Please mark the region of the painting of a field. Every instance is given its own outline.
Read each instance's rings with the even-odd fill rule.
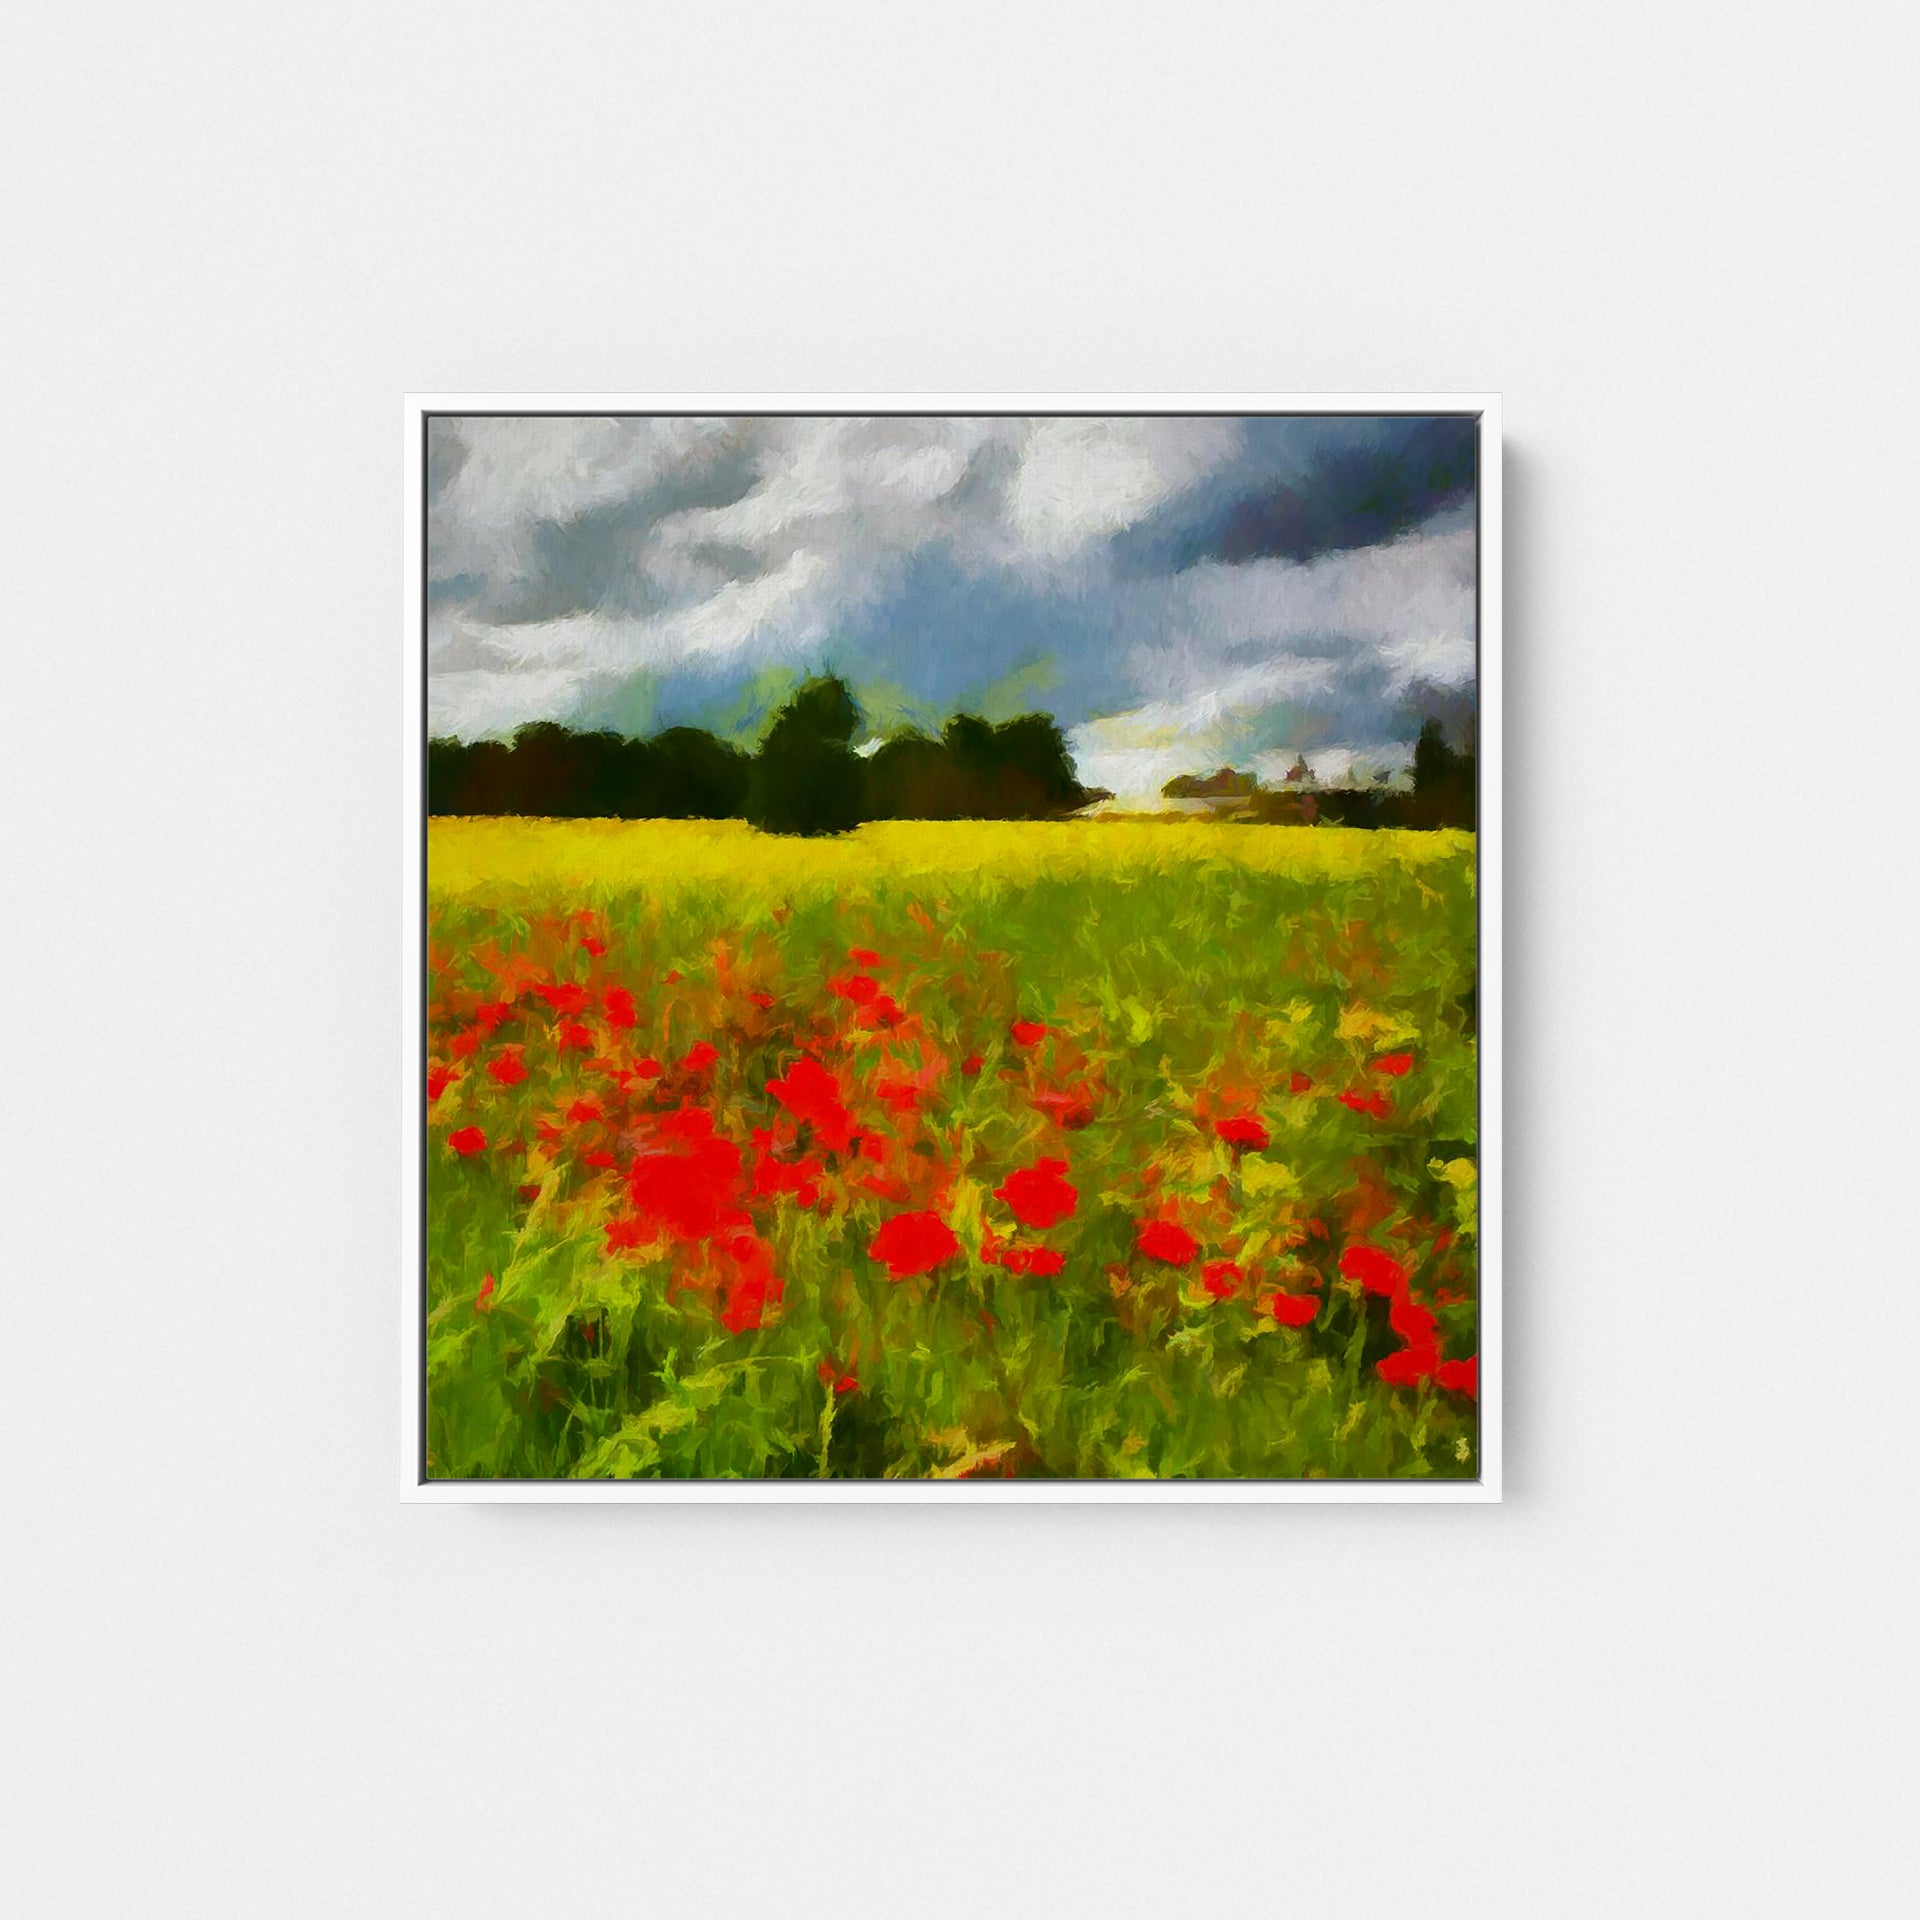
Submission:
[[[1480,747],[1481,423],[1464,409],[1426,413],[705,415],[421,412],[416,472],[421,551],[417,1054],[418,1247],[410,1250],[411,1486],[568,1488],[592,1498],[769,1482],[830,1498],[970,1482],[941,1498],[1064,1497],[1034,1484],[1294,1488],[1313,1482],[1497,1494],[1496,1280],[1481,1234],[1498,1170],[1483,1165]]]
[[[1471,835],[1169,822],[892,823],[796,843],[731,822],[434,821],[429,854],[430,1214],[428,1256],[428,1468],[434,1476],[1475,1476],[1474,860]]]

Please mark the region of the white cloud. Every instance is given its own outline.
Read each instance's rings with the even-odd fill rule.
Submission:
[[[1303,564],[1276,560],[1199,566],[1145,588],[1123,611],[1124,675],[1142,699],[1136,707],[1072,728],[1068,740],[1084,779],[1137,802],[1155,795],[1168,778],[1234,764],[1276,781],[1302,751],[1319,780],[1402,770],[1410,760],[1406,696],[1422,684],[1453,689],[1470,684],[1474,675],[1475,532],[1467,521],[1421,531],[1386,545],[1326,555]]]
[[[1007,516],[1012,529],[1035,553],[1048,559],[1066,556],[1133,523],[1234,456],[1242,442],[1238,424],[1230,420],[1147,418],[1047,418],[1031,422],[1021,439],[1019,464],[1008,493]]]
[[[436,443],[457,467],[435,501],[429,517],[429,572],[436,580],[472,573],[517,575],[526,565],[531,535],[541,522],[566,521],[592,508],[616,502],[669,477],[707,466],[728,447],[732,431],[725,420],[692,418],[482,417],[436,422]]]
[[[1091,686],[1130,711],[1074,731],[1082,766],[1098,784],[1118,785],[1098,768],[1143,777],[1177,750],[1177,772],[1284,750],[1388,747],[1388,712],[1417,686],[1470,686],[1474,668],[1475,553],[1472,520],[1455,515],[1388,544],[1312,559],[1201,563],[1169,575],[1118,571],[1110,538],[1220,473],[1245,450],[1242,423],[1213,419],[887,418],[487,419],[439,422],[433,462],[441,476],[429,513],[430,571],[446,595],[430,621],[430,724],[435,732],[500,732],[531,718],[568,717],[626,679],[806,662],[906,583],[916,556],[935,551],[995,591],[1073,609],[1063,667],[1084,714]]]
[[[1220,676],[1224,664],[1247,653],[1334,648],[1357,664],[1378,664],[1396,690],[1423,679],[1441,685],[1464,685],[1473,675],[1477,589],[1474,527],[1468,522],[1419,531],[1385,545],[1329,554],[1301,564],[1272,558],[1239,565],[1207,564],[1170,577],[1134,607],[1126,672],[1139,692],[1155,698],[1178,698]]]

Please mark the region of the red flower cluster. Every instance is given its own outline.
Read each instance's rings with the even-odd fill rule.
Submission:
[[[1398,1260],[1383,1250],[1368,1244],[1355,1244],[1343,1253],[1339,1269],[1345,1277],[1359,1281],[1368,1292],[1391,1297],[1405,1289],[1408,1283],[1407,1270]]]
[[[925,1274],[959,1252],[959,1242],[945,1222],[934,1212],[927,1210],[896,1214],[884,1222],[869,1245],[869,1256],[887,1267],[890,1278],[897,1279]]]
[[[1023,1225],[1045,1231],[1076,1212],[1079,1191],[1065,1178],[1069,1162],[1058,1158],[1041,1158],[1031,1167],[1013,1172],[994,1192]]]
[[[690,1105],[664,1118],[659,1131],[664,1145],[637,1155],[629,1176],[630,1195],[637,1218],[647,1227],[685,1241],[707,1240],[727,1229],[747,1226],[749,1220],[736,1195],[743,1157],[738,1145],[713,1133],[713,1115]]]
[[[1319,1313],[1321,1302],[1313,1295],[1278,1291],[1269,1300],[1268,1309],[1276,1321],[1283,1325],[1298,1329],[1310,1325]]]
[[[576,915],[581,931],[565,962],[586,980],[561,981],[527,955],[477,954],[495,981],[493,1001],[449,982],[430,1011],[436,1035],[426,1077],[429,1104],[444,1102],[447,1151],[464,1159],[489,1153],[489,1132],[465,1119],[474,1112],[496,1130],[492,1160],[523,1201],[561,1212],[581,1200],[601,1219],[609,1191],[621,1202],[603,1231],[610,1252],[642,1252],[659,1265],[669,1292],[696,1291],[729,1334],[751,1334],[777,1312],[785,1291],[769,1235],[797,1209],[820,1211],[830,1236],[878,1195],[889,1210],[867,1242],[868,1256],[894,1281],[930,1275],[964,1254],[948,1215],[969,1160],[956,1109],[983,1098],[960,1084],[984,1071],[985,1051],[904,1010],[883,985],[880,953],[856,946],[825,982],[829,1003],[764,1020],[782,1001],[749,981],[771,978],[767,959],[718,943],[687,989],[650,1010],[597,966],[609,950],[597,924]],[[1307,1331],[1329,1310],[1313,1274],[1274,1284],[1231,1257],[1204,1257],[1195,1229],[1237,1248],[1252,1219],[1225,1224],[1236,1187],[1224,1180],[1175,1200],[1160,1168],[1147,1167],[1133,1245],[1140,1260],[1198,1272],[1197,1285],[1215,1303],[1244,1298],[1278,1326]],[[1009,1022],[1011,1052],[995,1062],[1017,1117],[1023,1103],[1063,1132],[1084,1128],[1132,1093],[1105,1078],[1105,1044],[1024,1016]],[[1069,1253],[1038,1240],[1078,1215],[1081,1193],[1058,1142],[1052,1156],[1030,1148],[992,1190],[1007,1237],[983,1221],[979,1262],[1012,1278],[1054,1279],[1068,1270]],[[1340,1273],[1384,1301],[1398,1348],[1377,1364],[1383,1383],[1477,1394],[1477,1358],[1442,1360],[1438,1315],[1411,1291],[1408,1265],[1387,1249],[1358,1239],[1341,1254]],[[1280,1087],[1237,1080],[1196,1093],[1190,1112],[1239,1158],[1273,1144],[1264,1114]],[[1350,1112],[1384,1120],[1394,1108],[1379,1084],[1414,1072],[1413,1052],[1375,1054],[1361,1083],[1336,1096]],[[1284,1208],[1258,1223],[1286,1249],[1329,1236],[1325,1223]],[[790,1063],[763,1081],[766,1103],[740,1076],[761,1045],[784,1037]],[[1106,1270],[1126,1326],[1136,1307],[1157,1316],[1167,1296],[1152,1289],[1123,1304],[1134,1277],[1119,1263]],[[861,1390],[856,1371],[822,1356],[819,1377],[836,1397]],[[637,1029],[655,1017],[668,1066],[629,1050]],[[521,1087],[535,1072],[551,1077],[541,1099],[508,1107],[493,1090]],[[475,1314],[491,1311],[498,1290],[490,1272],[472,1300]],[[1363,1190],[1348,1231],[1384,1216]],[[1297,1068],[1285,1074],[1287,1092],[1306,1095],[1315,1081]],[[724,1058],[729,1078],[719,1084],[742,1105],[729,1108],[710,1091]],[[714,1039],[685,1034],[686,1018],[709,1020]],[[485,1044],[484,1076],[460,1066]],[[665,1054],[664,1036],[677,1027],[685,1052]],[[1093,1283],[1098,1267],[1076,1259],[1075,1279]],[[1444,1309],[1466,1297],[1443,1288],[1433,1298]],[[497,1044],[497,1030],[518,1019],[517,1039]],[[603,1318],[575,1320],[590,1343]]]
[[[731,1270],[726,1278],[720,1320],[729,1332],[738,1334],[760,1328],[766,1307],[777,1304],[784,1295],[784,1284],[773,1272],[771,1252],[757,1236],[744,1232],[727,1239],[723,1248]]]
[[[847,1152],[852,1136],[852,1124],[839,1083],[832,1072],[813,1059],[801,1059],[785,1075],[768,1082],[768,1091],[795,1119],[809,1123],[823,1148],[836,1153]]]
[[[1199,1252],[1198,1241],[1174,1220],[1162,1218],[1139,1224],[1136,1235],[1136,1244],[1139,1251],[1148,1257],[1166,1264],[1185,1267],[1191,1263]]]
[[[1408,1270],[1398,1259],[1375,1246],[1356,1243],[1342,1255],[1341,1270],[1346,1277],[1358,1280],[1366,1291],[1390,1299],[1389,1324],[1405,1345],[1378,1361],[1376,1371],[1382,1380],[1392,1386],[1415,1386],[1432,1377],[1442,1386],[1475,1397],[1478,1365],[1473,1359],[1443,1363],[1440,1359],[1438,1323],[1432,1310],[1412,1297]]]
[[[1038,1277],[1052,1277],[1064,1270],[1065,1258],[1058,1250],[1042,1247],[1013,1246],[998,1256],[998,1264],[1010,1274]]]
[[[1206,1291],[1216,1300],[1226,1300],[1236,1294],[1246,1277],[1244,1271],[1235,1261],[1222,1259],[1206,1263],[1202,1270],[1202,1283]]]

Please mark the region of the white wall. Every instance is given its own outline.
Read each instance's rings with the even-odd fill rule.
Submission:
[[[6,674],[4,1532],[0,1897],[28,1915],[1326,1913],[1872,1915],[1912,1910],[1915,1540],[1914,424],[1913,13],[1907,6],[1036,7],[218,6],[25,8],[1,66]],[[400,394],[407,389],[1502,390],[1508,423],[1510,1499],[1484,1510],[403,1510],[393,1491]]]

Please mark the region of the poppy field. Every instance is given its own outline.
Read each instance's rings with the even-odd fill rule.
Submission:
[[[1474,841],[1470,834],[1162,822],[892,823],[798,841],[733,823],[434,819],[429,826],[426,1009],[426,1470],[430,1479],[673,1476],[1394,1478],[1478,1476]]]

